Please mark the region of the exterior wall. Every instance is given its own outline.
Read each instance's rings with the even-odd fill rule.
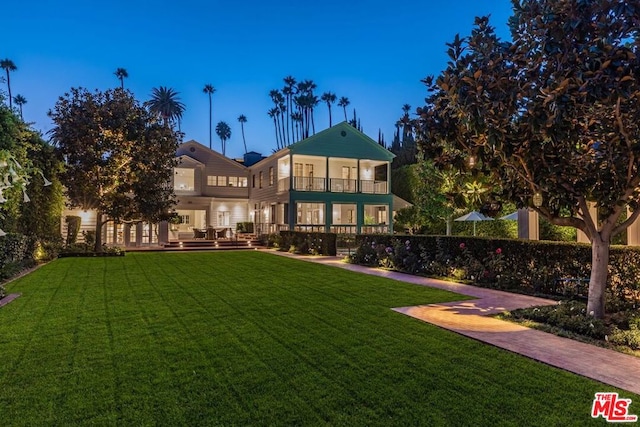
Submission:
[[[61,234],[64,240],[66,239],[67,233],[67,224],[65,220],[66,216],[77,216],[81,218],[81,223],[77,238],[77,243],[83,243],[84,239],[83,232],[88,231],[95,231],[96,225],[96,212],[92,210],[86,211],[79,209],[65,209],[62,214],[61,227]]]

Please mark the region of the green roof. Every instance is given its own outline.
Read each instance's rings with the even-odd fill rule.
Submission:
[[[299,142],[291,145],[288,148],[291,154],[311,155],[331,157],[354,158],[387,161],[391,161],[395,155],[366,135],[344,121]]]

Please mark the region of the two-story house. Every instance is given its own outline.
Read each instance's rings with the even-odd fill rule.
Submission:
[[[265,158],[253,153],[240,162],[228,158],[193,140],[181,144],[176,154],[180,164],[174,169],[173,186],[177,201],[175,212],[180,220],[178,224],[115,224],[110,221],[104,229],[103,242],[128,246],[161,244],[174,240],[188,240],[197,236],[193,231],[211,228],[225,231],[221,236],[231,236],[238,222],[253,222],[255,231],[260,234],[288,230],[317,231],[343,233],[391,233],[394,198],[390,191],[391,162],[395,155],[344,121],[315,135],[281,150]],[[70,211],[66,214],[83,215],[83,229],[96,222],[91,213]]]

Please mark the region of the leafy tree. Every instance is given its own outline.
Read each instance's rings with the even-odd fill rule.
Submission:
[[[10,72],[16,71],[17,67],[13,61],[7,58],[0,60],[0,68],[4,69],[6,73],[6,80],[8,92],[9,108],[12,109],[12,98],[10,82]]]
[[[336,96],[334,93],[330,92],[326,92],[322,94],[321,99],[323,101],[327,104],[329,115],[329,127],[333,126],[332,125],[332,121],[331,106],[336,100]]]
[[[247,149],[245,136],[244,129],[244,125],[247,121],[247,119],[245,115],[241,115],[238,117],[238,121],[241,125],[241,129],[243,141],[244,149],[245,149],[245,153],[247,153]]]
[[[70,92],[60,97],[50,115],[55,125],[50,134],[58,154],[65,164],[61,179],[66,189],[66,195],[70,206],[97,211],[95,251],[102,251],[102,226],[109,221],[155,221],[168,218],[168,213],[174,202],[170,182],[180,135],[170,127],[158,122],[158,116],[144,108],[129,92],[121,89],[91,92],[82,88],[72,88]]]
[[[221,140],[222,152],[223,155],[226,155],[226,142],[231,136],[231,129],[227,123],[221,120],[216,126],[215,132]]]
[[[477,19],[470,38],[457,37],[448,45],[449,65],[437,79],[429,77],[424,80],[429,93],[425,107],[420,109],[415,125],[422,149],[443,166],[447,161],[473,156],[478,168],[492,174],[501,184],[503,198],[534,209],[553,224],[578,228],[588,236],[592,246],[592,267],[587,310],[598,318],[603,317],[610,241],[636,220],[639,214],[640,182],[640,51],[640,1],[530,0],[513,0],[514,14],[509,22],[513,42],[500,40],[486,17]],[[589,202],[595,203],[601,213],[598,219],[589,214]],[[618,221],[628,207],[632,212],[625,221]],[[538,194],[536,206],[531,198]],[[458,151],[447,150],[449,144]]]
[[[56,240],[60,237],[59,225],[60,215],[64,204],[61,193],[61,185],[56,176],[61,164],[52,152],[51,148],[42,138],[40,134],[32,129],[15,115],[8,107],[0,104],[0,174],[5,177],[0,183],[0,229],[10,232],[15,232],[33,236],[41,240]]]
[[[19,108],[20,116],[21,120],[24,120],[23,115],[23,105],[27,103],[27,101],[25,97],[19,94],[17,94],[13,99],[16,104]]]
[[[204,93],[208,95],[209,103],[209,148],[212,149],[212,95],[215,93],[216,89],[210,84],[206,84],[203,89],[203,93]]]
[[[124,79],[129,77],[127,70],[123,68],[117,68],[114,74],[120,81],[121,87],[124,91]]]
[[[164,125],[171,125],[177,121],[179,128],[182,116],[185,110],[185,106],[180,100],[179,93],[171,88],[161,86],[157,88],[152,89],[151,99],[145,102],[145,106],[147,106],[150,111],[160,117]]]

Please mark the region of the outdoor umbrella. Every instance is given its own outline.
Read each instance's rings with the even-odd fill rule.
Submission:
[[[473,234],[475,237],[476,233],[476,222],[479,221],[489,221],[493,220],[493,218],[487,217],[476,211],[473,211],[460,217],[455,219],[454,221],[472,221],[473,223]]]
[[[503,220],[518,220],[518,212],[516,211],[512,213],[501,217],[498,219]]]

